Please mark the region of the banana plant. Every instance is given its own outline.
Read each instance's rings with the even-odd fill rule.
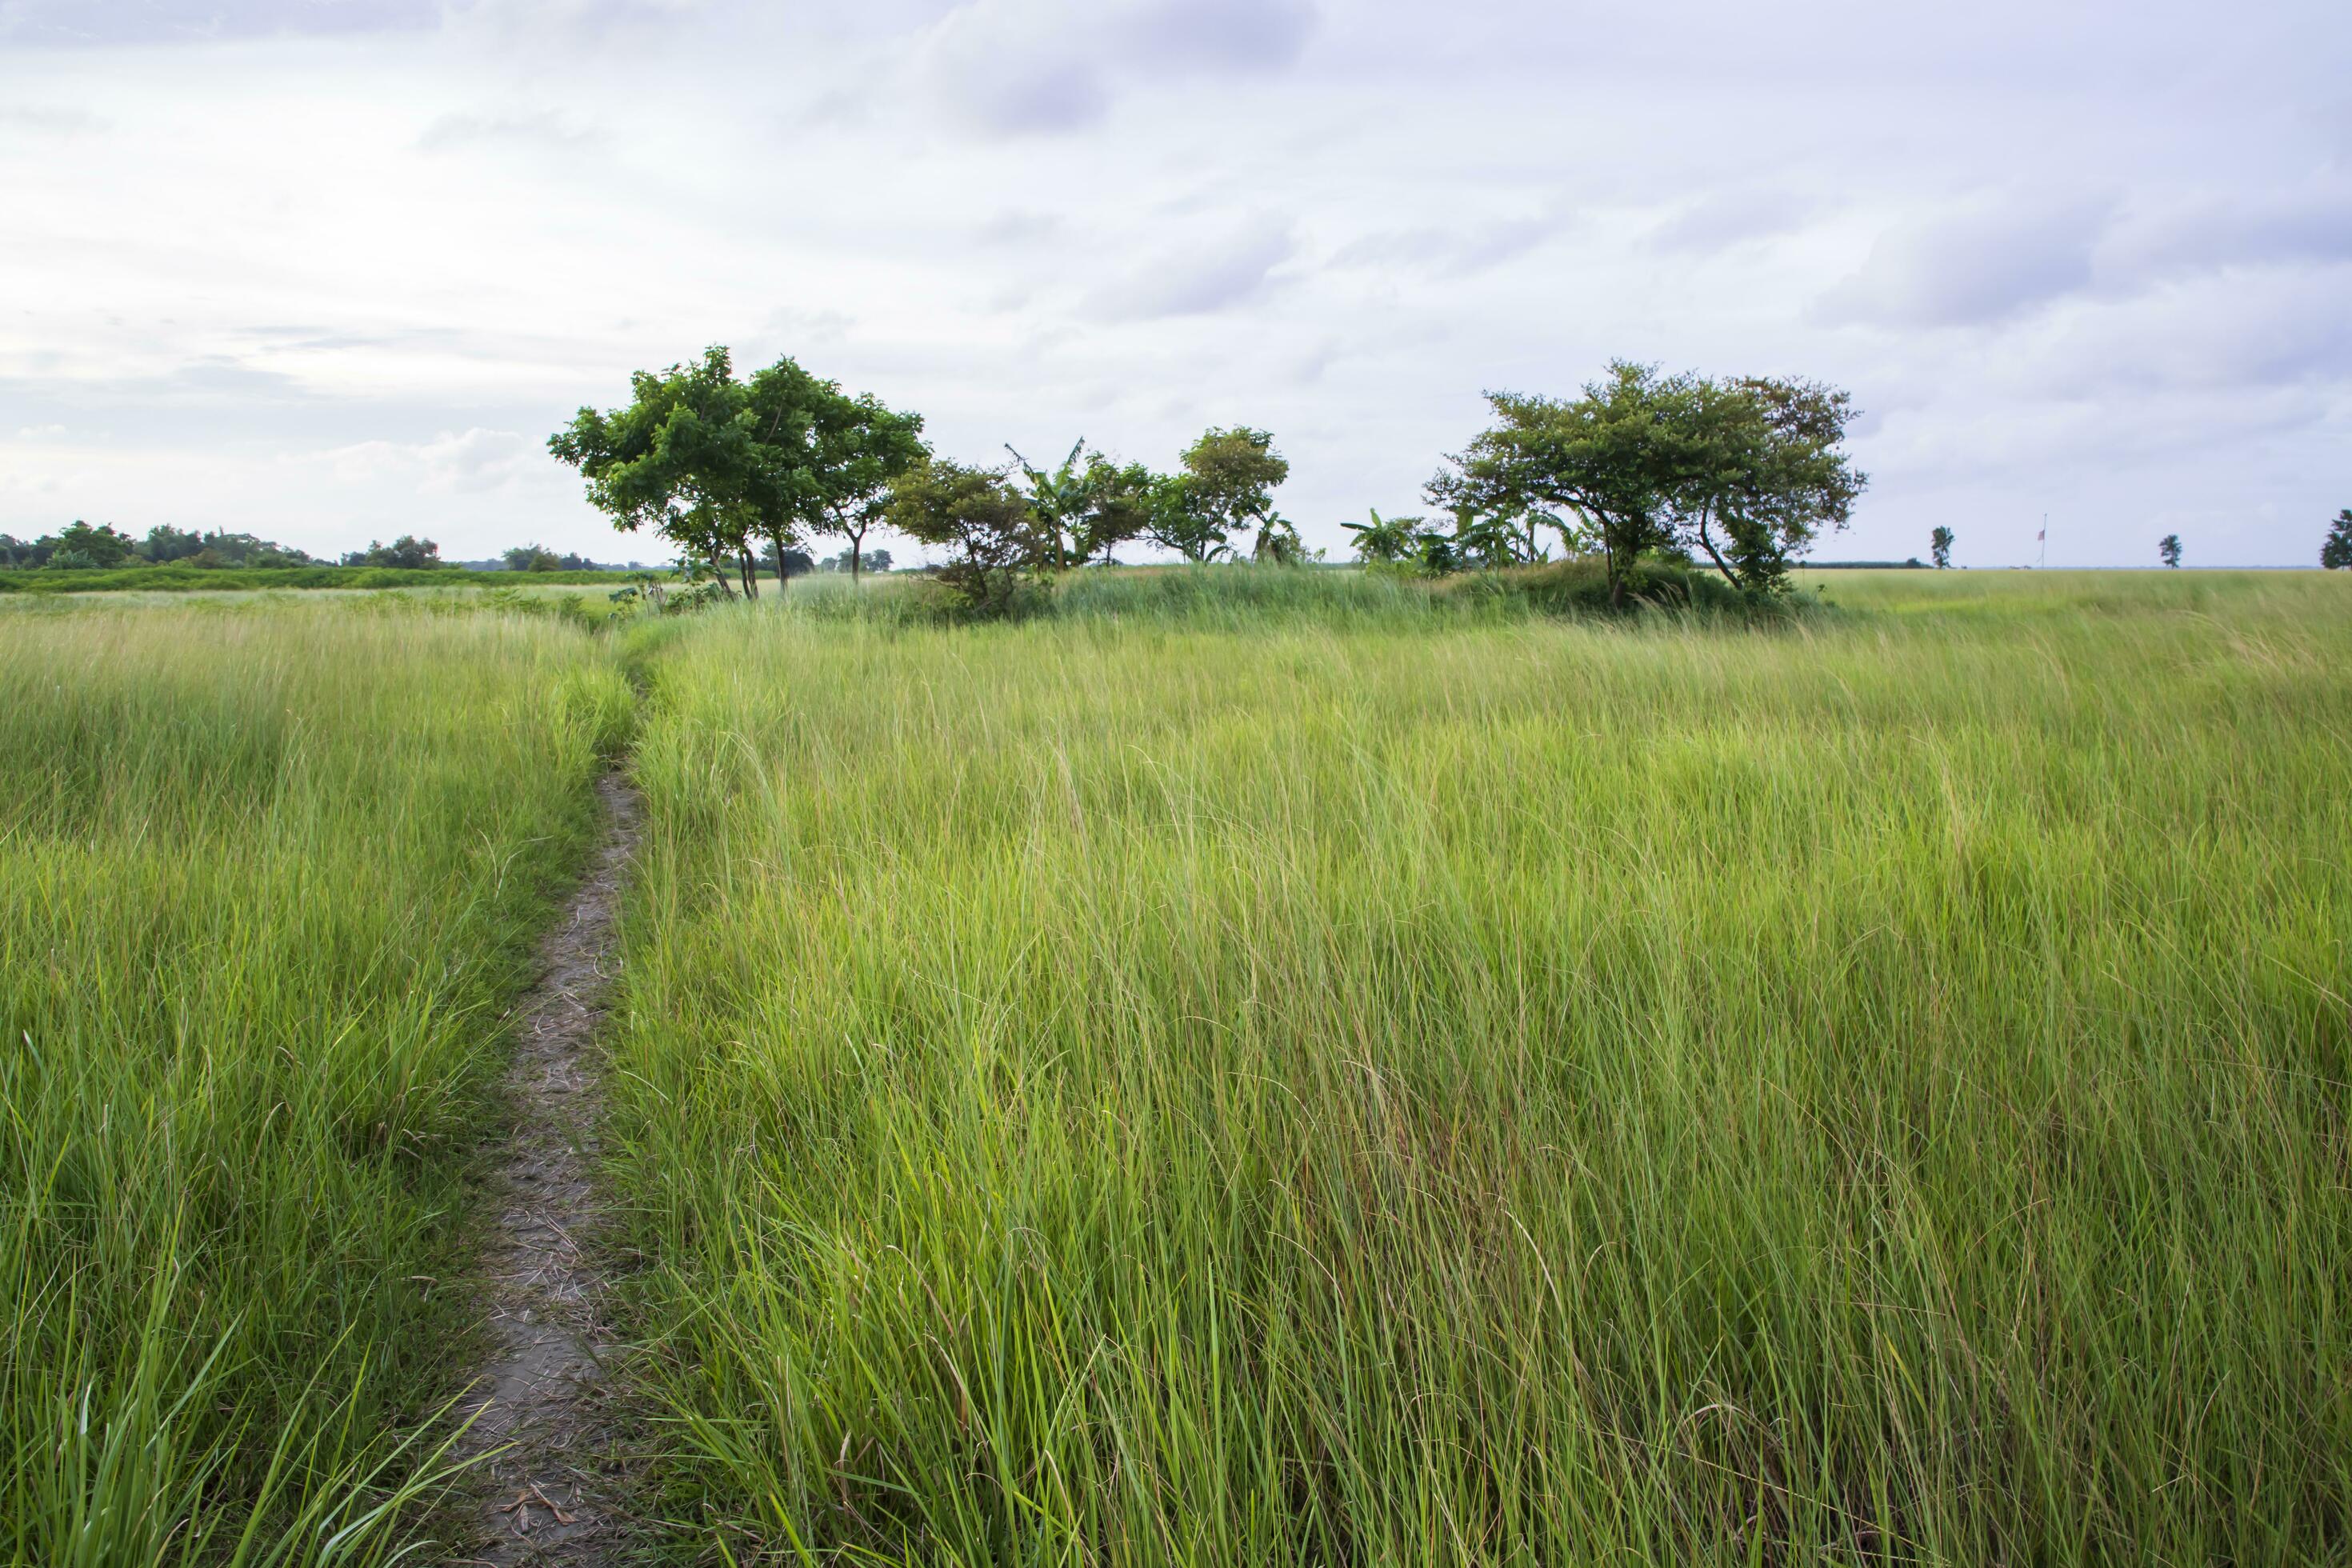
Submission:
[[[1087,444],[1082,437],[1073,447],[1058,468],[1050,473],[1035,467],[1007,443],[1005,449],[1012,455],[1028,484],[1030,504],[1052,538],[1055,566],[1058,569],[1068,565],[1071,542],[1080,533],[1091,504],[1087,471],[1080,466]]]
[[[1382,518],[1376,509],[1368,509],[1370,521],[1364,523],[1343,523],[1342,527],[1355,533],[1358,555],[1365,562],[1396,563],[1417,557],[1421,552],[1422,517]]]

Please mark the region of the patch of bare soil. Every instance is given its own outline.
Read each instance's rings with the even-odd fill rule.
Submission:
[[[497,1152],[491,1198],[499,1218],[482,1252],[492,1354],[459,1409],[475,1417],[459,1446],[459,1458],[482,1460],[471,1469],[479,1500],[478,1543],[452,1562],[486,1564],[600,1564],[615,1560],[624,1534],[615,1435],[600,1386],[614,1341],[601,1311],[606,1278],[598,1246],[602,1219],[593,1174],[602,1099],[595,1047],[617,959],[615,919],[621,887],[640,834],[640,801],[617,773],[599,782],[608,828],[590,871],[540,950],[541,977],[521,1003],[517,1047],[507,1083],[518,1117],[509,1139]]]

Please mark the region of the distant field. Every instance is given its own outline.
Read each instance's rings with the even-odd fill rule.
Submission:
[[[619,585],[631,574],[622,571],[519,573],[474,571],[457,567],[417,569],[342,566],[205,568],[162,565],[119,569],[74,571],[0,569],[0,595],[139,592],[153,594],[246,593],[265,590],[428,588],[464,585],[544,586],[552,584]]]
[[[967,1562],[2311,1562],[2343,1551],[2352,1506],[2346,934],[2352,931],[2352,599],[2318,578],[1850,574],[1829,589],[1850,611],[1767,632],[1572,625],[1069,620],[954,634],[734,616],[662,631],[637,761],[656,836],[629,923],[629,1026],[614,1046],[624,1137],[614,1165],[657,1267],[640,1286],[658,1387],[677,1413],[674,1506],[713,1507],[769,1550]]]
[[[584,850],[600,756],[626,745],[648,826],[625,911],[604,1158],[627,1226],[625,1389],[647,1415],[636,1510],[688,1563],[2310,1563],[2352,1549],[2352,582],[2306,574],[1822,573],[1826,605],[1769,626],[1556,619],[1513,593],[1239,568],[1082,574],[1020,625],[935,625],[918,582],[801,584],[754,606],[615,624],[467,594],[48,604],[0,617],[0,1561],[117,1563],[253,1528],[282,1562],[372,1561],[433,1521],[402,1485],[431,1468],[432,1413],[463,1378],[471,1291],[463,1244],[524,945]],[[385,1502],[401,1505],[345,1559],[320,1543]]]

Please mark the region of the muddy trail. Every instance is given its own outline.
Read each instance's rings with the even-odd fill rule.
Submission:
[[[498,1217],[481,1255],[490,1355],[459,1409],[475,1419],[458,1447],[461,1458],[481,1460],[471,1469],[478,1511],[474,1541],[447,1561],[478,1564],[600,1564],[615,1560],[627,1532],[620,1507],[622,1468],[602,1383],[614,1342],[603,1313],[606,1271],[599,1246],[602,1219],[594,1174],[602,1100],[597,1045],[617,963],[616,905],[640,833],[640,802],[618,773],[607,773],[597,785],[606,819],[604,838],[564,915],[541,942],[539,980],[520,1004],[517,1045],[506,1085],[517,1117],[509,1137],[496,1149],[488,1198]]]

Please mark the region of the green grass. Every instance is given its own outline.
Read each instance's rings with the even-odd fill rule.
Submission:
[[[445,1357],[475,1308],[452,1269],[471,1210],[462,1172],[493,1114],[504,1005],[519,986],[530,937],[594,826],[588,781],[629,722],[627,688],[590,637],[549,619],[424,614],[400,605],[209,605],[0,617],[0,1561],[53,1568],[191,1562],[374,1563],[398,1550],[428,1499],[440,1436],[427,1420],[457,1387]]]
[[[1852,574],[1827,585],[1843,612],[1761,629],[1433,616],[1416,602],[1319,619],[1278,604],[1050,618],[965,631],[746,609],[638,633],[652,692],[635,757],[652,831],[629,910],[611,1158],[653,1265],[631,1289],[671,1424],[663,1473],[683,1539],[775,1559],[996,1563],[2319,1562],[2352,1552],[2347,932],[2352,932],[2352,598],[2319,577]]]
[[[627,910],[606,1161],[648,1266],[625,1282],[657,1509],[681,1561],[993,1563],[2305,1563],[2352,1553],[2352,597],[2339,580],[2258,574],[1822,574],[1827,610],[1748,626],[1675,615],[1564,622],[1532,586],[1231,569],[1080,574],[1016,626],[943,626],[924,582],[800,583],[756,605],[598,630],[598,604],[457,595],[11,602],[0,655],[0,1560],[14,1563],[382,1563],[422,1539],[476,1301],[465,1277],[475,1146],[496,1124],[504,1019],[534,932],[587,845],[599,760],[631,736],[650,830]]]

